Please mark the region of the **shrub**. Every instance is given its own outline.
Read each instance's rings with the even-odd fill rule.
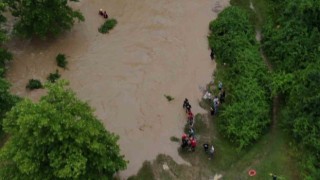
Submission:
[[[107,20],[106,20],[104,24],[99,28],[99,32],[104,34],[107,33],[115,27],[117,23],[117,20],[113,19],[109,19]]]
[[[39,80],[35,79],[30,79],[26,87],[26,88],[30,90],[43,88],[43,86],[41,82]]]
[[[239,147],[237,149],[242,149],[248,146],[258,139],[263,133],[270,123],[270,90],[269,86],[270,80],[267,68],[260,55],[258,44],[255,39],[255,32],[253,27],[250,23],[249,18],[246,12],[237,7],[231,6],[220,13],[218,18],[210,23],[210,27],[211,32],[208,38],[210,47],[216,52],[218,64],[227,63],[228,67],[224,67],[224,75],[221,80],[224,83],[228,93],[228,101],[224,102],[224,107],[219,114],[221,117],[219,124],[219,129],[222,134]]]
[[[57,65],[60,67],[65,69],[67,67],[68,61],[67,62],[65,54],[58,54],[56,58]]]
[[[47,76],[47,80],[51,82],[52,83],[56,82],[56,80],[57,80],[62,76],[60,75],[58,70],[57,69],[55,73],[50,73],[48,77]]]

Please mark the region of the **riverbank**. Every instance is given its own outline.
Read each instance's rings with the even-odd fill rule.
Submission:
[[[259,140],[249,147],[237,152],[236,147],[218,133],[218,122],[224,120],[219,117],[212,117],[207,114],[203,114],[201,120],[196,121],[196,125],[199,121],[202,126],[196,133],[199,135],[198,148],[194,153],[189,152],[181,153],[181,156],[192,164],[192,167],[178,165],[169,157],[161,155],[156,160],[151,163],[145,163],[144,167],[134,179],[139,179],[152,174],[155,179],[218,179],[222,177],[224,179],[249,179],[248,171],[253,168],[257,173],[252,179],[270,179],[270,173],[276,174],[280,179],[299,179],[300,177],[296,159],[294,157],[295,153],[290,144],[292,140],[287,133],[281,129],[278,121],[280,105],[279,100],[275,98],[272,105],[272,124],[269,129]],[[260,11],[255,9],[256,4],[246,0],[246,3],[242,2],[244,4],[238,3],[240,7],[246,5],[245,9],[249,10],[252,15],[258,14],[256,19],[251,17],[251,21],[255,26],[257,32],[260,32],[261,24],[265,20],[260,17],[266,17],[265,14],[260,14]],[[203,152],[202,144],[208,141],[215,146],[215,156],[213,161],[208,160],[208,156]],[[215,77],[216,81],[223,78],[225,71],[223,66],[218,63]],[[209,111],[208,104],[203,102],[202,106]],[[259,1],[258,7],[261,8],[265,2]],[[265,63],[269,65],[268,60],[264,59]],[[257,38],[258,42],[261,39]],[[231,2],[233,5],[235,2]],[[267,11],[267,9],[262,10]]]

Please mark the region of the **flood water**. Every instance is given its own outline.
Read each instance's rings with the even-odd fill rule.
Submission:
[[[12,92],[16,94],[36,100],[44,94],[43,90],[26,91],[25,87],[29,79],[34,78],[44,81],[50,72],[54,72],[57,67],[55,63],[55,58],[58,53],[66,53],[69,63],[67,71],[60,69],[63,78],[70,81],[70,86],[77,94],[80,99],[87,101],[95,109],[95,113],[109,131],[116,133],[120,136],[119,144],[126,159],[130,161],[127,170],[121,172],[121,176],[125,178],[136,173],[142,166],[143,161],[155,159],[159,153],[169,154],[177,163],[187,163],[178,154],[177,148],[180,144],[169,141],[171,136],[180,137],[186,120],[182,105],[184,98],[189,98],[194,113],[205,112],[197,105],[203,94],[198,87],[205,86],[211,79],[215,64],[210,58],[207,42],[208,24],[228,4],[228,0],[114,0],[83,0],[78,3],[72,3],[73,7],[81,10],[86,18],[85,22],[75,25],[71,31],[60,36],[54,40],[41,41],[13,40],[9,43],[10,51],[14,53],[14,59],[9,65],[7,76],[12,84]],[[109,17],[118,19],[118,25],[108,34],[100,34],[97,29],[105,20],[97,15],[100,8],[107,10]],[[163,94],[170,95],[175,98],[171,103],[167,101]]]

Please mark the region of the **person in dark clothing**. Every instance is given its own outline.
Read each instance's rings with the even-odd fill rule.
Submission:
[[[107,15],[106,11],[103,12],[103,16],[106,20],[108,17],[108,13]]]
[[[188,99],[186,97],[183,104],[183,108],[187,108],[186,107],[189,103]]]
[[[214,108],[210,107],[210,112],[211,116],[214,116],[215,113]]]
[[[277,180],[277,176],[274,174],[270,174],[273,180]]]
[[[194,138],[194,132],[193,128],[190,128],[189,131],[189,138]]]
[[[204,145],[203,143],[203,145],[204,150],[207,154],[209,149],[209,144],[205,143]]]
[[[225,91],[226,90],[222,89],[220,95],[220,103],[223,103],[225,100]]]
[[[215,54],[213,48],[211,48],[211,53],[210,54],[211,60],[214,60],[215,56]]]

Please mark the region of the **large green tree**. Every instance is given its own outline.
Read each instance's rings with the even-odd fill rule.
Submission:
[[[19,17],[19,21],[16,23],[15,28],[16,32],[21,35],[27,37],[37,36],[38,37],[44,38],[51,35],[57,35],[66,30],[70,30],[74,23],[76,18],[80,21],[84,21],[84,18],[80,11],[76,10],[75,12],[68,4],[68,0],[8,0],[4,0],[8,3],[11,12],[13,16]],[[77,0],[69,0],[70,1],[79,1]]]
[[[42,98],[38,103],[34,103],[29,100],[24,100],[19,103],[9,112],[4,120],[4,130],[10,134],[10,138],[0,153],[0,178],[32,180],[43,179],[111,179],[114,173],[118,171],[126,168],[126,162],[120,154],[120,150],[117,144],[118,136],[106,131],[102,123],[93,115],[93,111],[88,104],[77,99],[74,92],[69,89],[64,89],[65,81],[58,81],[56,84],[47,84],[48,94]]]

